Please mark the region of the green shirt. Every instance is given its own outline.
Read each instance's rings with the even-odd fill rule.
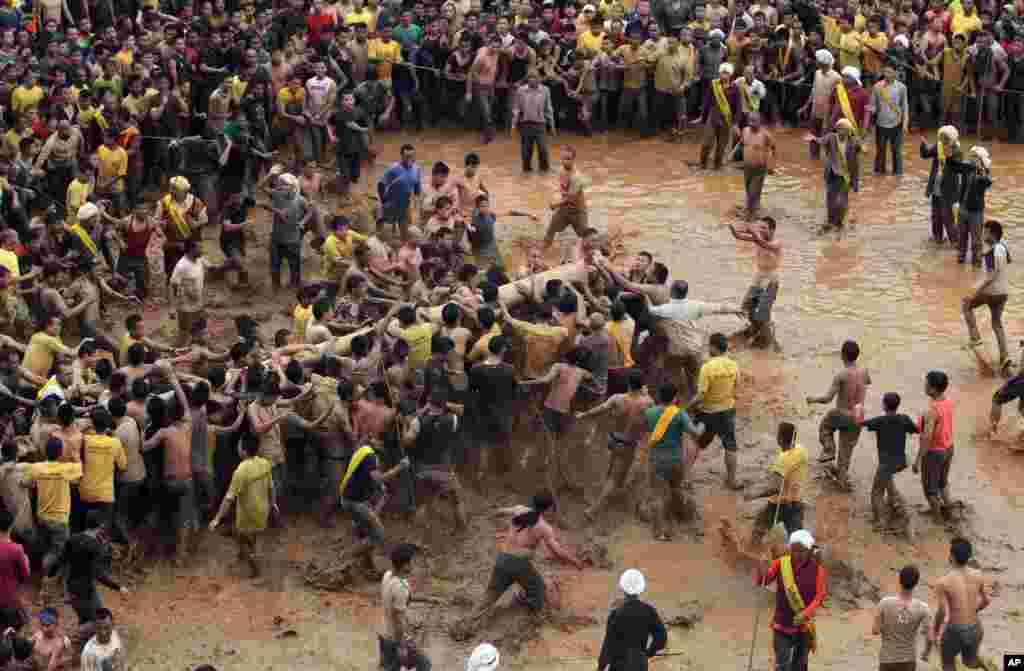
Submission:
[[[685,410],[680,410],[671,421],[663,437],[657,442],[650,446],[649,460],[652,464],[661,465],[681,464],[683,460],[682,440],[684,433],[696,433],[696,429]],[[649,433],[653,433],[662,414],[665,410],[665,406],[658,405],[646,410],[645,414]]]

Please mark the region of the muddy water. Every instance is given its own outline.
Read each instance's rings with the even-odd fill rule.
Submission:
[[[923,375],[932,368],[948,371],[957,408],[952,494],[966,502],[968,532],[975,543],[979,566],[994,578],[996,600],[985,616],[987,653],[1021,650],[1024,537],[1019,532],[1024,513],[1024,453],[1013,453],[1019,420],[1008,405],[1001,433],[994,440],[980,437],[997,380],[980,376],[974,359],[960,349],[965,337],[958,306],[973,281],[972,271],[956,264],[954,252],[928,244],[929,212],[924,192],[929,164],[916,158],[918,137],[907,143],[905,178],[862,176],[861,192],[852,196],[849,232],[840,237],[815,233],[824,219],[821,165],[808,160],[797,135],[783,133],[777,174],[768,178],[763,204],[778,223],[786,254],[775,318],[783,353],[737,353],[743,374],[739,404],[742,477],[761,478],[773,454],[773,430],[780,419],[797,422],[800,440],[816,457],[821,406],[808,407],[803,398],[824,393],[839,365],[838,348],[848,337],[858,340],[874,381],[867,402],[870,413],[880,409],[882,392],[900,392],[904,411],[915,416],[924,410]],[[625,503],[590,530],[572,506],[558,520],[571,545],[594,539],[607,547],[615,568],[575,574],[545,562],[545,570],[563,575],[567,607],[603,623],[619,571],[634,565],[647,573],[650,600],[666,611],[695,600],[705,609],[704,620],[694,630],[672,629],[669,648],[687,653],[656,663],[667,668],[745,669],[758,607],[762,608],[753,668],[769,669],[771,596],[754,592],[747,566],[734,566],[722,556],[715,521],[725,515],[746,535],[758,506],[721,492],[721,451],[716,445],[697,462],[694,491],[702,507],[702,522],[674,544],[653,544],[646,526],[635,524]],[[753,271],[753,249],[732,239],[727,228],[742,200],[742,175],[734,168],[713,176],[688,168],[697,146],[611,137],[571,140],[579,150],[578,169],[587,177],[592,226],[621,229],[632,251],[649,250],[679,278],[689,280],[693,299],[738,302]],[[363,668],[376,662],[374,628],[379,616],[370,589],[358,596],[316,595],[298,589],[270,598],[264,588],[233,580],[215,588],[201,577],[162,577],[160,590],[215,590],[212,608],[176,635],[214,641],[178,654],[172,642],[158,637],[152,668],[177,668],[212,657],[220,668]],[[873,437],[865,436],[853,458],[856,491],[848,497],[824,491],[817,480],[809,486],[807,523],[832,556],[863,572],[863,583],[892,593],[899,568],[912,560],[922,568],[921,598],[931,598],[927,585],[943,574],[950,533],[913,511],[925,504],[917,480],[907,471],[897,481],[911,508],[917,540],[880,535],[870,529],[868,495],[876,461]],[[479,151],[498,213],[513,208],[545,213],[557,186],[554,176],[520,175],[517,143],[505,138],[483,148],[465,133],[388,137],[380,154],[391,161],[404,141],[415,143],[425,174],[434,160],[444,160],[457,172],[467,151]],[[829,601],[818,622],[823,642],[811,668],[870,669],[878,644],[870,638],[870,588]],[[540,639],[506,661],[510,666],[541,669],[587,667],[596,657],[604,627],[544,627]],[[1011,250],[1016,249],[1024,155],[1002,144],[993,148],[995,185],[988,215],[1004,222]],[[432,635],[427,646],[436,668],[460,666],[470,643],[502,635],[501,618],[468,644],[456,644],[442,634]],[[1005,320],[1011,346],[1021,337],[1021,274],[1014,269]],[[544,224],[499,218],[503,237],[542,236]],[[598,477],[605,458],[601,436],[587,449],[581,472]],[[300,632],[298,639],[272,639],[272,613],[280,611]],[[231,560],[230,547],[217,545],[203,571],[222,576]],[[493,524],[464,542],[471,556],[487,555]],[[296,552],[318,552],[307,535],[306,550],[282,548],[275,554],[284,574]],[[482,559],[468,597],[476,600],[486,582],[488,567]],[[735,331],[740,322],[731,317],[708,319],[707,330]],[[148,609],[125,603],[132,617],[145,618]],[[987,315],[979,315],[983,334],[991,344]],[[425,606],[425,617],[442,617]],[[473,501],[482,514],[488,502]],[[555,163],[559,138],[552,143]]]

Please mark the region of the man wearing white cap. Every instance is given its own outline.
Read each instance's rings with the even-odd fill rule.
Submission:
[[[932,159],[929,179],[926,189],[926,195],[931,201],[931,214],[932,242],[942,245],[946,236],[951,243],[957,243],[959,236],[954,216],[953,208],[961,193],[961,174],[951,167],[963,160],[959,139],[959,133],[955,127],[947,125],[939,128],[936,145],[929,145],[922,140],[919,151],[921,159]]]
[[[960,210],[960,230],[958,263],[965,263],[970,238],[972,262],[975,268],[980,268],[982,259],[982,226],[985,220],[985,196],[992,183],[990,171],[991,161],[989,153],[983,146],[973,146],[968,154],[969,162],[952,164],[952,168],[961,172],[963,183]]]
[[[496,648],[490,643],[480,643],[472,652],[466,663],[466,671],[496,671],[500,661],[500,654]]]
[[[809,653],[817,648],[816,630],[812,619],[826,596],[825,581],[825,571],[813,554],[814,538],[807,530],[798,530],[791,534],[789,540],[789,553],[773,561],[769,570],[760,582],[763,586],[774,580],[777,584],[775,612],[772,623],[776,671],[807,671]]]
[[[839,119],[835,125],[835,131],[819,137],[808,134],[805,139],[826,149],[825,185],[826,189],[826,224],[823,232],[829,230],[842,230],[849,207],[849,192],[858,192],[860,170],[859,157],[863,147],[856,133],[853,123],[844,117]]]
[[[831,107],[829,118],[833,128],[840,119],[846,119],[852,124],[855,134],[861,136],[870,123],[869,106],[871,95],[861,84],[859,68],[848,66],[842,70],[842,80],[835,85],[830,103]]]
[[[726,150],[733,133],[735,117],[740,111],[737,88],[732,82],[733,66],[728,63],[722,63],[719,67],[719,78],[712,80],[704,97],[702,117],[695,121],[696,126],[705,123],[704,137],[700,153],[700,167],[706,169],[711,152],[714,147],[714,169],[721,169]]]
[[[701,81],[699,92],[701,105],[710,92],[711,83],[719,74],[719,66],[726,62],[728,52],[726,47],[723,43],[725,36],[722,30],[716,28],[710,31],[707,36],[707,43],[698,50],[696,58],[696,71]]]
[[[598,663],[598,671],[647,671],[648,660],[664,648],[667,642],[667,631],[656,609],[649,604],[640,600],[639,596],[646,590],[645,576],[638,569],[628,569],[620,577],[619,586],[624,595],[624,601],[610,613]]]
[[[810,98],[797,115],[803,118],[809,111],[812,119],[812,131],[815,136],[821,135],[827,130],[826,125],[830,109],[830,103],[835,85],[841,81],[840,75],[833,70],[834,57],[827,49],[819,49],[815,54],[815,59],[818,65],[818,69],[815,73]],[[810,145],[810,157],[816,161],[820,155],[820,149],[816,142]]]
[[[191,184],[185,177],[178,175],[169,180],[170,191],[159,200],[155,217],[162,224],[166,239],[164,250],[164,265],[163,269],[168,281],[178,262],[185,254],[185,242],[189,240],[202,241],[201,229],[208,221],[207,209],[204,203],[191,192]]]

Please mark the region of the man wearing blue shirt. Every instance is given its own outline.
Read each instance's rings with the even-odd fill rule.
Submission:
[[[422,197],[421,172],[415,161],[415,148],[408,143],[401,147],[401,160],[395,164],[383,175],[378,184],[378,192],[382,206],[382,222],[389,222],[398,225],[403,240],[407,239],[412,219],[412,196],[416,196],[417,204]]]
[[[671,519],[675,516],[687,516],[695,514],[694,503],[688,501],[683,489],[688,459],[684,445],[684,435],[688,434],[696,438],[701,436],[686,411],[677,404],[678,389],[673,384],[664,384],[657,391],[656,404],[645,411],[649,436],[649,446],[650,482],[652,493],[657,500],[653,518],[653,525],[656,540],[672,540]]]

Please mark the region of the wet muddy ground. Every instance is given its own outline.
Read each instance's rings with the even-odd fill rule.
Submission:
[[[821,165],[808,160],[797,133],[783,133],[778,172],[767,179],[765,210],[777,219],[786,254],[775,319],[782,352],[736,352],[742,373],[738,408],[741,476],[749,481],[761,478],[774,453],[774,430],[779,420],[793,421],[813,459],[818,454],[817,425],[826,408],[804,403],[807,394],[824,394],[839,363],[838,348],[848,337],[858,340],[874,381],[867,399],[868,413],[880,412],[882,392],[897,391],[903,398],[902,410],[915,417],[925,409],[923,377],[930,368],[948,371],[957,405],[952,493],[964,502],[963,530],[975,542],[977,566],[994,580],[994,604],[984,613],[986,654],[999,659],[1003,652],[1024,651],[1024,535],[1024,452],[1015,452],[1022,423],[1008,405],[1000,434],[983,438],[991,395],[1000,380],[980,375],[973,357],[961,349],[966,337],[958,308],[974,277],[949,250],[928,243],[929,211],[924,192],[929,164],[916,158],[918,137],[906,145],[907,176],[903,178],[862,176],[862,192],[854,195],[847,234],[820,236],[814,230],[824,221]],[[647,575],[648,597],[676,625],[670,629],[669,649],[680,654],[654,662],[654,669],[746,670],[757,611],[761,610],[752,668],[771,669],[769,618],[774,597],[752,587],[750,562],[738,557],[720,533],[723,517],[745,538],[761,503],[748,503],[721,488],[723,467],[717,443],[697,461],[693,486],[701,517],[672,543],[657,543],[635,513],[644,478],[595,525],[584,524],[582,498],[566,497],[554,521],[568,544],[590,557],[596,566],[580,573],[542,559],[541,571],[558,579],[562,608],[539,624],[504,600],[495,618],[468,641],[453,641],[448,629],[482,595],[495,553],[493,540],[500,523],[489,511],[528,498],[538,480],[536,471],[510,472],[506,486],[470,492],[471,528],[454,537],[441,522],[417,529],[396,521],[388,529],[426,546],[414,590],[430,599],[414,606],[421,642],[437,668],[461,668],[470,648],[484,639],[499,644],[505,668],[594,668],[618,573],[636,566]],[[258,582],[240,578],[231,539],[208,533],[199,556],[183,571],[160,561],[150,564],[130,596],[105,595],[130,643],[134,668],[179,671],[204,662],[225,670],[375,668],[380,617],[375,583],[356,583],[343,593],[313,589],[303,579],[310,562],[320,566],[348,542],[347,525],[325,533],[300,513],[270,541],[269,574]],[[692,299],[737,303],[753,272],[753,248],[733,240],[727,228],[742,200],[742,176],[736,168],[712,175],[688,168],[699,147],[614,135],[589,139],[552,137],[552,149],[569,140],[580,149],[578,167],[590,182],[591,225],[620,230],[632,252],[647,249],[690,283]],[[917,480],[907,471],[896,479],[909,505],[915,540],[871,529],[868,495],[877,457],[873,436],[864,435],[853,458],[854,493],[838,494],[823,480],[811,480],[806,517],[833,570],[829,599],[818,617],[821,647],[810,663],[814,669],[872,669],[879,642],[870,636],[871,608],[879,596],[895,591],[897,570],[910,561],[922,568],[921,598],[931,599],[929,586],[945,571],[950,530],[917,513],[926,505]],[[545,213],[557,185],[555,176],[520,175],[517,142],[506,137],[481,148],[474,134],[432,133],[386,137],[375,176],[403,142],[414,142],[426,174],[435,159],[460,170],[465,151],[479,151],[498,213],[513,208]],[[1011,251],[1016,249],[1024,153],[1004,144],[992,148],[995,181],[988,215],[1004,222]],[[233,293],[216,286],[215,327],[242,311],[263,319],[266,334],[287,321],[281,309],[289,293],[273,298],[258,283],[254,290]],[[572,445],[575,476],[593,498],[607,463],[602,425],[593,440],[583,426]],[[1013,269],[1006,324],[1011,346],[1022,336],[1020,273]],[[498,219],[504,240],[542,236],[544,223]],[[265,279],[264,228],[250,245],[250,274],[255,284]],[[734,317],[715,317],[705,327],[730,333],[741,325]],[[533,439],[539,426],[524,418],[517,446]],[[994,350],[987,314],[980,316],[982,332]]]

